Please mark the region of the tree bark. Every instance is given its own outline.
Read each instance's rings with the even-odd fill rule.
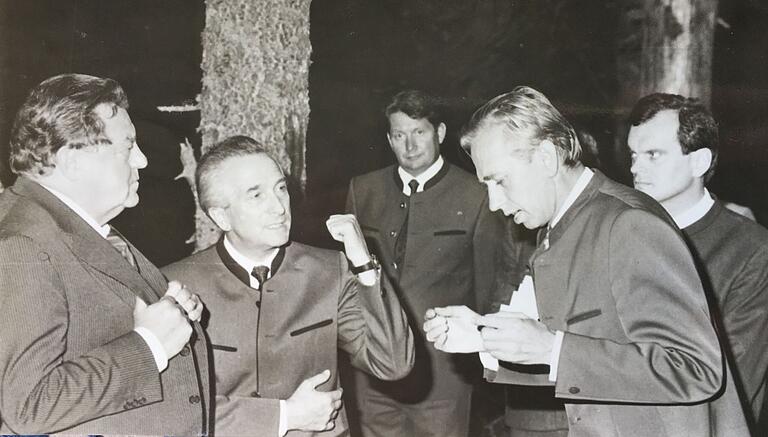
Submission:
[[[644,6],[646,21],[642,45],[640,88],[641,96],[656,92],[664,92],[699,98],[704,103],[708,105],[710,101],[714,31],[717,6],[717,0],[646,0]]]
[[[206,0],[206,25],[202,36],[203,52],[202,68],[203,76],[202,92],[200,98],[202,145],[203,152],[217,142],[233,135],[247,135],[263,143],[286,172],[293,186],[303,188],[305,177],[305,135],[309,114],[308,71],[311,48],[309,36],[309,20],[310,0]],[[197,251],[213,244],[220,234],[210,220],[199,210],[196,216],[197,228],[195,239]]]

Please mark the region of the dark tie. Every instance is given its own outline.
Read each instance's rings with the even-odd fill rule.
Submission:
[[[268,266],[259,265],[254,267],[251,273],[252,276],[257,279],[259,283],[258,290],[261,291],[263,287],[265,281],[267,280],[270,269]]]
[[[136,261],[126,240],[116,231],[110,227],[110,231],[106,237],[107,240],[121,255],[133,268],[136,268]]]
[[[419,185],[419,181],[413,179],[407,184],[410,188],[410,195],[409,197],[404,221],[396,238],[394,246],[394,250],[395,262],[399,269],[402,269],[402,264],[404,260],[407,240],[409,213],[411,207],[410,203],[413,196],[416,192]]]

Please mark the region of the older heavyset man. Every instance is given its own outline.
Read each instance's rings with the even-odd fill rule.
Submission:
[[[11,137],[11,167],[20,178],[0,196],[0,330],[0,409],[4,420],[0,433],[32,433],[170,435],[196,435],[208,433],[209,395],[207,345],[198,322],[203,309],[199,299],[176,282],[168,284],[157,268],[107,224],[125,208],[137,205],[138,171],[148,164],[136,141],[136,133],[127,112],[128,103],[122,88],[113,80],[83,75],[68,74],[50,78],[34,88],[16,116]]]
[[[215,435],[255,435],[269,437],[311,435],[347,435],[349,431],[345,412],[341,406],[341,390],[338,385],[337,350],[341,349],[350,354],[352,364],[378,378],[391,380],[404,377],[413,366],[413,338],[397,296],[378,281],[378,270],[372,261],[354,216],[337,214],[328,220],[327,227],[333,238],[344,243],[346,255],[289,241],[291,216],[289,196],[284,172],[255,140],[236,135],[216,145],[201,158],[196,176],[199,199],[203,208],[225,234],[219,243],[164,269],[168,277],[196,284],[209,312],[205,328],[213,347],[215,382]]]
[[[653,94],[640,99],[630,116],[630,129],[627,142],[632,156],[631,170],[636,188],[660,202],[683,232],[698,263],[705,287],[711,292],[716,315],[721,319],[727,347],[745,409],[752,421],[758,419],[764,399],[768,366],[768,245],[768,229],[729,210],[718,200],[713,198],[704,186],[714,172],[718,154],[718,131],[716,122],[708,110],[696,100],[669,94]]]
[[[565,399],[570,436],[743,436],[749,435],[733,382],[725,366],[694,263],[681,235],[660,206],[646,195],[613,182],[579,163],[580,146],[572,127],[540,92],[524,86],[488,102],[472,116],[461,143],[471,154],[480,180],[487,184],[490,208],[501,210],[530,229],[544,227],[539,244],[530,261],[530,278],[516,291],[533,299],[532,307],[513,299],[508,310],[481,317],[462,307],[438,308],[428,312],[424,328],[439,349],[457,351],[483,351],[503,362],[485,375],[492,382],[529,385],[554,384],[556,397]]]

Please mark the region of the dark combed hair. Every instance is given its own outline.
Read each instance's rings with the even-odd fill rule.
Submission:
[[[638,126],[648,121],[661,111],[670,110],[677,112],[679,124],[677,135],[683,153],[686,154],[704,148],[710,149],[712,156],[710,167],[704,175],[705,182],[709,180],[714,173],[718,155],[719,136],[717,123],[709,110],[697,99],[684,97],[676,94],[654,93],[640,99],[634,107],[628,120],[632,126]]]
[[[439,102],[432,96],[422,91],[416,90],[405,90],[396,94],[384,110],[384,114],[389,120],[389,116],[397,112],[402,112],[410,117],[414,119],[419,119],[426,118],[432,125],[436,129],[444,121]]]
[[[471,149],[472,143],[479,130],[495,125],[503,126],[509,133],[520,133],[531,140],[530,148],[536,147],[544,140],[549,140],[556,146],[558,154],[566,167],[574,167],[580,162],[581,146],[575,131],[572,126],[542,93],[530,87],[518,86],[513,91],[498,96],[489,101],[475,111],[470,120],[463,128],[460,141],[463,149],[469,153]]]
[[[12,128],[10,142],[10,167],[15,174],[42,175],[55,166],[55,155],[61,147],[81,148],[86,146],[110,143],[104,135],[104,125],[99,115],[93,111],[101,104],[112,105],[113,113],[117,113],[118,108],[128,109],[128,100],[121,86],[114,80],[79,74],[64,74],[49,78],[38,85],[32,90],[16,115]]]
[[[242,135],[237,135],[225,139],[217,143],[202,155],[198,163],[195,175],[196,187],[200,204],[203,210],[207,212],[211,207],[222,206],[218,200],[213,187],[214,183],[213,180],[217,169],[228,159],[238,157],[259,154],[263,154],[274,160],[261,143],[250,137]]]

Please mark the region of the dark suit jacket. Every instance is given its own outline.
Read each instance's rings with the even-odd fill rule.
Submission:
[[[426,310],[435,306],[464,305],[477,309],[488,305],[493,287],[495,259],[503,231],[501,216],[490,212],[484,187],[471,175],[446,161],[440,172],[426,184],[424,191],[413,195],[410,201],[409,223],[404,265],[395,269],[393,256],[396,237],[404,221],[409,200],[402,192],[402,182],[398,176],[396,166],[391,166],[352,179],[347,198],[347,211],[356,215],[371,249],[379,256],[386,273],[397,286],[408,312],[409,317],[417,337],[417,357],[414,370],[406,380],[393,384],[377,384],[378,388],[409,402],[427,399],[450,399],[460,392],[466,393],[470,386],[468,375],[481,373],[476,357],[451,356],[426,345],[421,326]]]
[[[169,362],[168,368],[160,375],[150,350],[142,338],[133,331],[133,313],[136,295],[149,304],[155,303],[166,290],[166,279],[135,247],[131,247],[138,265],[137,272],[108,242],[58,199],[36,183],[21,176],[15,185],[0,195],[0,303],[3,315],[0,319],[0,409],[3,415],[2,433],[143,434],[194,435],[206,432],[209,398],[206,342],[197,323],[197,339]]]
[[[165,268],[167,276],[195,286],[209,313],[204,321],[213,349],[215,381],[215,435],[251,435],[278,437],[279,399],[288,399],[302,381],[327,369],[332,372],[330,380],[317,389],[326,391],[338,388],[337,347],[349,353],[353,365],[381,379],[396,379],[405,376],[413,366],[413,338],[396,294],[377,284],[371,287],[362,286],[351,273],[344,253],[316,248],[294,242],[290,243],[278,257],[282,261],[273,265],[274,273],[260,292],[249,287],[247,273],[233,261],[220,243]],[[342,409],[334,430],[321,435],[341,435],[348,431],[346,414]],[[314,435],[314,433],[288,432],[288,436]]]
[[[570,436],[748,436],[745,420],[710,318],[704,293],[690,254],[679,232],[661,207],[653,200],[639,192],[612,182],[596,171],[591,182],[550,232],[548,249],[540,244],[530,261],[540,317],[550,329],[564,332],[555,389],[556,396],[565,399]],[[498,373],[487,375],[491,381],[518,384],[548,384],[547,376],[522,373],[519,365],[513,370],[501,367]]]

